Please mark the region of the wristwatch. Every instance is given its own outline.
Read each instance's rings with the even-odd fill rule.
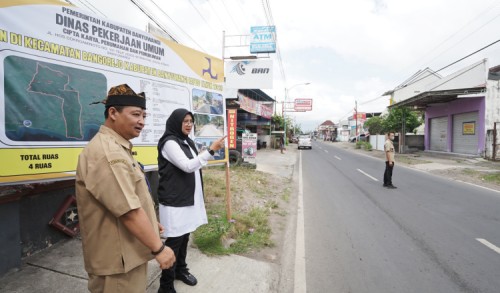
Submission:
[[[213,155],[214,157],[214,150],[210,149],[208,151],[212,157]]]

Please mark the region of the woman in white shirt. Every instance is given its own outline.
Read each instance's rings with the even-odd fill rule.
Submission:
[[[208,160],[212,159],[214,152],[224,147],[224,137],[217,140],[206,150],[198,154],[195,144],[189,136],[194,124],[194,115],[186,109],[179,108],[173,111],[166,123],[166,129],[158,144],[159,184],[158,192],[160,221],[166,230],[164,234],[168,239],[164,243],[174,251],[176,258],[176,262],[172,268],[163,271],[160,280],[160,287],[158,293],[170,292],[176,292],[173,285],[174,280],[178,279],[189,285],[193,286],[197,284],[196,278],[189,272],[186,262],[187,247],[190,233],[195,231],[200,226],[208,222],[203,197],[203,185],[201,168],[207,164]]]

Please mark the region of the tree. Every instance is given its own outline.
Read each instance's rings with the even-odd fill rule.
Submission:
[[[283,130],[284,126],[284,120],[283,116],[277,115],[273,115],[271,118],[271,123],[275,126],[275,130]]]
[[[369,133],[373,135],[378,134],[382,134],[385,132],[384,129],[384,121],[383,117],[377,116],[375,116],[370,118],[364,123],[364,127],[368,129]]]
[[[292,126],[293,135],[294,134],[300,134],[302,133],[301,124],[296,124]]]
[[[273,115],[271,118],[271,123],[275,126],[275,130],[279,131],[277,130],[283,131],[285,127],[285,120],[286,122],[286,136],[289,137],[292,135],[294,127],[293,122],[293,120],[289,117],[284,118],[283,116],[277,115]]]
[[[405,118],[405,126],[406,132],[412,132],[418,127],[422,124],[421,115],[418,113],[408,108],[404,107],[397,107],[395,108],[391,108],[388,115],[384,116],[383,124],[383,128],[385,132],[389,131],[400,132],[402,131],[403,121],[403,115]]]
[[[286,133],[287,138],[291,138],[293,134],[293,121],[290,116],[285,118],[286,122],[286,127],[287,135]]]

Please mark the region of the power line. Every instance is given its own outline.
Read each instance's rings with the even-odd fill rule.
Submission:
[[[242,11],[242,15],[244,15],[243,19],[245,19],[247,24],[247,29],[252,25],[248,23],[248,19],[249,21],[250,17],[249,18],[246,12],[241,5],[240,1],[236,0],[238,1],[235,1],[238,5],[241,11]]]
[[[225,26],[225,25],[222,20],[218,13],[217,12],[215,8],[214,10],[214,8],[209,0],[206,0],[212,10],[217,17],[217,18],[219,21],[221,25],[222,30],[224,30]]]
[[[500,39],[499,39],[479,49],[474,52],[467,55],[447,65],[443,67],[438,70],[431,73],[421,78],[411,82],[412,83],[407,84],[407,86],[415,83],[426,78],[431,75],[447,68],[469,57],[487,48],[492,46],[497,43],[500,42]]]
[[[86,0],[78,0],[81,2],[83,1],[88,4],[92,7],[98,12],[105,17],[108,17],[98,9],[88,1]]]
[[[353,112],[353,110],[350,110],[347,112],[343,115],[342,115],[340,119],[339,118],[340,121],[350,116],[351,116],[351,112]]]
[[[286,85],[286,77],[283,64],[279,43],[276,37],[275,36],[274,42],[275,40],[276,48],[276,52],[279,66],[282,79],[284,84]],[[273,26],[274,24],[274,20],[272,15],[272,11],[268,0],[263,0],[261,1],[266,18],[268,26]]]
[[[180,31],[184,34],[196,44],[202,51],[206,53],[206,52],[201,45],[196,42],[193,38],[180,27],[159,5],[158,6],[154,0],[149,0],[168,18],[168,19],[178,27]],[[134,0],[130,0],[132,1]]]
[[[375,101],[384,97],[386,96],[380,96],[366,101],[364,101],[358,105],[364,105]]]
[[[97,15],[97,12],[95,11],[91,8],[85,3],[79,0],[78,2],[84,6],[85,6],[86,9],[91,12]],[[69,1],[66,1],[69,3],[73,5],[75,5]]]
[[[238,26],[234,20],[225,3],[224,0],[220,0],[223,5],[224,9],[225,7],[226,12],[230,18],[235,27],[241,33],[241,31],[238,27]]]
[[[189,0],[190,3],[196,11],[208,26],[210,30],[215,34],[213,35],[218,35],[215,31],[211,26],[209,22],[207,21],[203,15],[198,9],[192,2],[193,1]]]
[[[500,14],[498,14],[487,22],[472,32],[467,35],[456,43],[451,47],[445,50],[435,57],[428,62],[430,63],[438,58],[448,51],[455,47],[466,39],[470,37],[470,36],[478,31],[493,21],[497,18],[500,17]]]
[[[266,19],[268,26],[271,26],[272,23],[271,18],[268,12],[268,7],[265,2],[266,2],[266,0],[262,0],[261,2],[262,4]]]
[[[435,51],[445,43],[449,40],[456,36],[459,33],[484,14],[488,12],[500,3],[496,0],[494,0],[492,5],[485,9],[464,25],[454,33],[452,34],[438,45],[424,54],[424,56],[410,66],[408,67],[412,67],[417,64],[422,60],[425,59],[425,56]],[[443,54],[448,51],[459,43],[461,42],[472,34],[476,32],[487,24],[493,20],[490,20],[485,24],[477,29],[460,41],[451,47],[442,52],[438,55],[426,63],[430,63],[435,60]],[[498,17],[497,15],[494,19]]]
[[[140,10],[152,21],[162,30],[174,41],[178,43],[178,42],[172,34],[168,32],[168,30],[164,28],[164,26],[157,22],[155,18],[144,10],[135,0],[129,0]]]

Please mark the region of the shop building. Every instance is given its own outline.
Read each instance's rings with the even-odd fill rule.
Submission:
[[[327,141],[331,141],[336,139],[337,137],[337,132],[338,126],[334,124],[331,120],[326,120],[318,126],[317,131],[320,140],[321,139]]]
[[[257,133],[258,137],[258,148],[270,146],[272,141],[271,134],[271,120],[274,110],[275,100],[259,89],[239,89],[235,94],[226,96],[226,109],[237,109],[237,128],[241,130],[247,130],[252,133]]]
[[[494,150],[493,134],[496,122],[500,122],[500,105],[499,101],[500,79],[500,65],[489,69],[486,58],[447,76],[443,77],[428,71],[419,74],[413,77],[414,83],[410,82],[406,87],[397,88],[391,93],[394,103],[389,107],[410,107],[416,110],[422,110],[425,114],[425,124],[424,139],[425,150],[479,156],[492,157]],[[431,83],[423,84],[421,80],[432,80]],[[417,94],[410,95],[412,91]]]

